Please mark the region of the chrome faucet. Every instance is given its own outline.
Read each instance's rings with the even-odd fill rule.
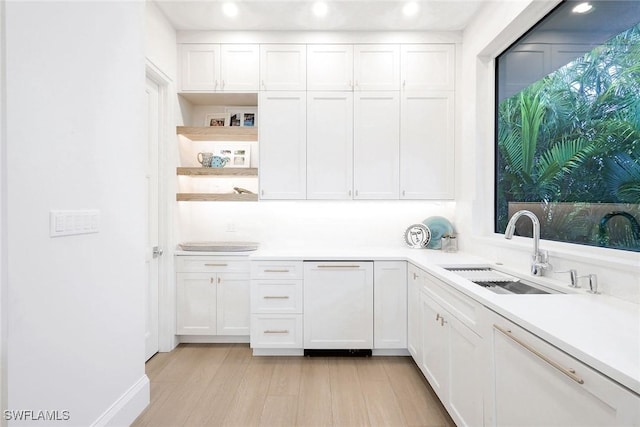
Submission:
[[[505,232],[505,238],[511,240],[515,231],[515,225],[518,219],[522,216],[527,216],[531,221],[533,225],[533,235],[534,247],[531,265],[531,274],[535,276],[542,276],[545,269],[549,268],[548,259],[548,252],[539,250],[540,228],[540,223],[536,215],[530,211],[526,210],[520,210],[512,216],[507,225]]]

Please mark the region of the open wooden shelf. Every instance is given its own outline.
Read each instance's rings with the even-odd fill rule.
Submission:
[[[176,193],[176,201],[258,201],[258,194],[226,194],[204,193]]]
[[[258,168],[220,168],[198,167],[177,167],[177,175],[188,176],[258,176]]]
[[[177,135],[182,135],[193,141],[257,141],[258,135],[258,127],[225,126],[195,127],[177,126],[176,131]]]

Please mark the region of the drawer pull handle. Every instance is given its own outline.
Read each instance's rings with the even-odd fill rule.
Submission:
[[[262,298],[267,299],[289,299],[289,296],[265,296]]]
[[[287,273],[291,271],[288,269],[267,269],[263,271],[266,273]]]
[[[568,368],[565,367],[540,352],[533,347],[514,336],[512,334],[511,330],[506,329],[494,324],[493,327],[512,340],[521,346],[558,370],[576,382],[580,384],[584,384],[584,380],[576,374],[574,369]]]
[[[267,334],[288,334],[289,332],[289,330],[285,330],[287,329],[283,330],[265,330],[264,333]]]
[[[360,268],[360,265],[343,265],[337,264],[335,265],[319,265],[316,267],[321,268]]]
[[[225,267],[229,265],[225,263],[224,263],[205,263],[204,265],[208,267]]]

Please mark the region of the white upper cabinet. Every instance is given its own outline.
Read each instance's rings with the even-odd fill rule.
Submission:
[[[239,45],[223,45],[221,47],[221,90],[226,91],[258,91],[259,67],[259,49],[258,45],[251,44]]]
[[[369,45],[355,45],[353,49],[354,65],[354,89],[357,91],[388,91],[399,90],[400,86],[400,49],[398,45],[388,44],[373,44]]]
[[[260,153],[260,199],[306,199],[306,193],[306,92],[271,92],[261,91],[259,99],[260,133],[260,141],[259,145]]]
[[[220,44],[182,44],[179,48],[180,53],[181,75],[181,91],[212,91],[219,90],[219,84],[221,80],[220,73]]]
[[[351,91],[353,88],[353,45],[328,44],[330,45],[307,45],[307,89],[310,91]]]
[[[353,178],[353,92],[308,92],[307,147],[307,199],[326,199],[339,200],[352,198]]]
[[[204,92],[223,91],[227,92],[242,91],[258,91],[259,57],[258,45],[185,44],[181,44],[180,49],[181,75],[181,91],[185,92],[192,91]]]
[[[300,44],[267,44],[260,46],[260,89],[270,91],[302,91],[306,90],[306,45]]]
[[[451,91],[455,89],[455,46],[452,44],[417,44],[413,45],[402,45],[401,50],[401,71],[402,89],[408,91],[438,90],[447,91]]]
[[[400,199],[454,199],[454,153],[454,92],[413,92],[403,94],[401,109],[400,178]]]
[[[399,193],[399,181],[400,119],[400,100],[398,91],[386,92],[356,92],[354,102],[354,199],[398,199]]]

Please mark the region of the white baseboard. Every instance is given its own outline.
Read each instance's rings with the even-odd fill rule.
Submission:
[[[192,335],[179,335],[178,338],[180,343],[249,343],[249,336],[214,336]]]
[[[108,409],[90,426],[95,427],[123,427],[130,426],[148,405],[150,401],[150,385],[149,378],[145,374],[131,387]]]
[[[409,350],[405,349],[373,349],[372,352],[372,356],[410,356]]]
[[[260,348],[253,348],[253,356],[304,356],[304,349],[294,349]]]

